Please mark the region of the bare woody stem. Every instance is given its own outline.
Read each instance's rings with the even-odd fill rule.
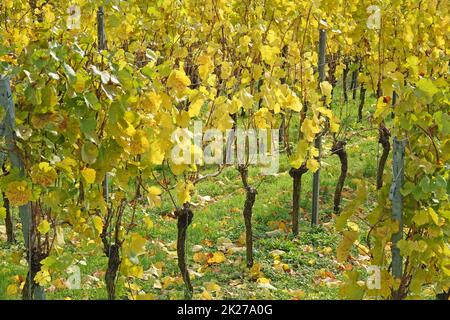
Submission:
[[[299,169],[291,168],[289,172],[290,175],[293,179],[293,183],[292,214],[292,231],[294,236],[297,236],[299,232],[299,212],[300,206],[301,184],[303,174],[307,172],[306,164],[304,162]]]
[[[253,253],[253,243],[252,220],[253,206],[255,202],[257,193],[256,189],[248,184],[248,167],[241,165],[238,169],[241,175],[242,180],[244,187],[246,191],[246,198],[243,212],[246,234],[246,255],[247,267],[252,267],[254,262]]]
[[[340,210],[341,197],[344,184],[347,176],[348,166],[347,153],[345,149],[346,143],[345,141],[336,141],[333,145],[331,152],[339,157],[341,164],[341,171],[336,187],[334,197],[334,210],[335,214],[339,214]]]
[[[186,250],[186,246],[187,230],[193,219],[193,212],[189,207],[189,203],[185,203],[182,208],[177,209],[175,213],[177,217],[177,227],[178,231],[177,236],[177,250],[178,264],[182,277],[187,289],[189,299],[193,293],[193,287],[191,283],[190,278],[189,272],[187,266]]]

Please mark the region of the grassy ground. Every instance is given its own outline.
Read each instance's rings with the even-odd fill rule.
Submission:
[[[285,153],[281,155],[280,172],[278,176],[261,177],[257,168],[250,169],[250,184],[257,186],[258,194],[254,209],[253,221],[255,241],[254,246],[256,266],[250,271],[245,266],[245,253],[243,245],[244,226],[242,212],[245,195],[238,172],[232,167],[226,169],[220,176],[200,183],[198,187],[198,196],[194,197],[194,221],[188,232],[189,267],[193,276],[194,298],[253,299],[337,299],[339,281],[346,266],[336,261],[335,250],[340,238],[334,230],[332,216],[334,188],[340,172],[339,157],[330,155],[331,141],[329,136],[323,143],[324,156],[321,177],[320,208],[320,227],[310,227],[310,218],[312,174],[307,172],[303,178],[301,199],[300,236],[292,238],[290,227],[292,180],[288,174],[289,166]],[[144,279],[127,282],[122,276],[118,283],[118,298],[124,298],[143,293],[157,299],[183,299],[184,287],[179,276],[176,257],[176,221],[168,216],[170,209],[163,210],[168,203],[164,202],[158,212],[148,212],[154,224],[149,231],[139,225],[138,230],[149,240],[148,253],[140,257],[144,268]],[[357,105],[352,101],[347,105],[333,106],[334,111],[340,115],[347,128],[349,164],[348,174],[343,193],[343,205],[352,198],[355,186],[351,179],[365,179],[373,184],[375,178],[377,158],[377,130],[370,130],[367,117],[361,125],[356,123]],[[90,255],[77,257],[81,260],[82,290],[70,290],[55,283],[47,290],[48,299],[106,299],[106,291],[103,283],[104,271],[107,263],[101,252],[101,248],[94,246]],[[12,246],[5,243],[4,234],[0,234],[0,299],[18,299],[19,294],[7,295],[6,289],[16,275],[25,276],[26,268],[13,262],[21,248],[20,244]],[[225,252],[225,260],[215,265],[204,262],[216,252]],[[264,284],[261,278],[270,279],[270,284]],[[372,98],[367,104],[374,103]]]

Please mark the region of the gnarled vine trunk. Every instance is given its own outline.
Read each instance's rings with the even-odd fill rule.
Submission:
[[[40,245],[37,232],[37,217],[40,216],[39,207],[34,203],[29,203],[28,207],[30,211],[29,216],[22,220],[22,226],[24,233],[24,240],[26,248],[26,256],[28,264],[28,270],[25,282],[22,291],[22,300],[45,300],[45,293],[43,288],[34,280],[36,275],[41,269],[41,261],[45,259],[48,255],[44,248]]]
[[[47,257],[47,255],[39,252],[36,248],[29,251],[28,249],[27,258],[29,262],[29,270],[28,270],[24,286],[22,290],[22,300],[35,300],[36,296],[38,290],[43,292],[43,288],[38,285],[34,280],[35,276],[41,269],[41,261]]]
[[[120,255],[120,244],[111,244],[107,252],[105,251],[108,257],[108,266],[105,275],[105,282],[109,300],[115,300],[116,290],[116,280],[119,267],[121,262]]]
[[[10,243],[14,243],[15,242],[14,223],[9,200],[4,192],[2,192],[3,202],[3,208],[4,206],[6,212],[4,213],[6,214],[5,219],[5,225],[7,237],[7,241]],[[8,175],[9,173],[6,168],[6,166],[5,161],[2,166],[2,170],[4,175]]]
[[[391,135],[389,130],[385,125],[383,120],[380,124],[379,129],[379,138],[378,142],[382,145],[383,149],[382,154],[379,161],[377,172],[377,190],[381,189],[383,185],[383,174],[385,166],[390,150],[390,137]]]
[[[246,198],[243,213],[245,225],[246,235],[246,257],[247,267],[252,267],[254,263],[253,252],[253,239],[252,220],[253,206],[256,200],[257,190],[248,184],[248,168],[244,166],[239,166],[239,172],[240,172],[244,187],[246,191]]]
[[[334,197],[334,210],[335,214],[339,214],[340,210],[340,206],[343,187],[346,179],[348,168],[348,163],[347,154],[345,149],[346,141],[336,141],[333,145],[331,151],[332,154],[338,155],[341,163],[341,171],[336,187]]]
[[[192,223],[193,217],[193,213],[188,204],[184,204],[184,206],[176,211],[177,221],[177,231],[178,229],[177,238],[177,248],[178,266],[180,270],[183,280],[186,286],[190,296],[192,296],[193,291],[193,287],[191,283],[190,278],[189,272],[187,267],[186,248],[186,244],[187,230],[188,226]]]
[[[295,237],[299,232],[299,213],[300,205],[301,185],[302,175],[308,171],[306,164],[302,164],[299,169],[291,168],[289,172],[290,175],[293,179],[293,183],[292,214],[292,231]]]
[[[119,267],[121,263],[120,254],[120,243],[114,243],[110,244],[110,242],[107,236],[108,232],[107,231],[108,222],[103,227],[102,233],[100,236],[102,240],[104,246],[103,250],[105,255],[108,259],[108,263],[107,268],[105,274],[105,282],[109,301],[110,300],[115,300],[116,288],[116,280],[118,272]]]
[[[248,187],[246,190],[246,199],[243,214],[245,223],[246,235],[246,247],[247,267],[252,267],[254,262],[253,255],[253,243],[252,220],[252,210],[256,197],[257,191],[252,187]]]
[[[123,242],[119,236],[122,223],[122,218],[126,202],[123,198],[120,204],[116,211],[117,215],[114,225],[114,239],[109,237],[110,233],[108,229],[113,222],[114,210],[109,206],[108,211],[107,218],[103,226],[102,232],[100,236],[102,240],[104,253],[108,259],[108,264],[105,276],[105,282],[109,300],[114,300],[116,296],[116,282],[121,262],[120,252]]]
[[[333,89],[332,88],[332,93],[337,83],[336,74],[336,69],[338,64],[339,56],[339,52],[337,53],[331,53],[331,54],[327,56],[328,68],[328,75],[327,79],[330,84],[331,84]]]
[[[443,292],[436,295],[436,299],[439,300],[449,300],[450,298],[450,289],[446,291],[443,291]]]
[[[10,243],[14,243],[15,241],[14,227],[12,214],[9,201],[4,192],[2,193],[3,197],[3,205],[5,209],[6,213],[5,221],[5,225],[7,237],[7,241]]]

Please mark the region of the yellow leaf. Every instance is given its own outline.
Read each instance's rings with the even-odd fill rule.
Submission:
[[[444,222],[445,221],[440,221],[440,219],[436,212],[435,212],[433,208],[429,207],[428,209],[428,213],[434,223],[438,226],[442,226]]]
[[[223,132],[232,128],[234,123],[233,119],[230,117],[228,113],[222,113],[220,117],[217,117],[216,121],[216,125],[217,129]]]
[[[51,167],[49,163],[45,162],[41,162],[41,163],[34,165],[31,169],[31,176],[33,183],[38,184],[45,187],[53,184],[57,177],[57,173],[55,169]]]
[[[229,62],[224,61],[221,65],[221,78],[223,79],[227,79],[231,76],[232,70],[231,64]]]
[[[219,264],[225,261],[226,260],[225,255],[221,252],[215,252],[212,257],[207,260],[208,264]]]
[[[48,233],[50,229],[50,225],[48,221],[46,220],[42,220],[38,226],[37,228],[39,232],[43,235],[44,235]]]
[[[349,229],[354,231],[359,232],[359,227],[356,223],[349,221],[347,221],[347,225]]]
[[[18,292],[18,288],[16,284],[11,284],[7,286],[6,293],[7,296],[11,296],[17,294]]]
[[[150,147],[148,139],[147,139],[145,131],[141,130],[137,130],[133,132],[132,137],[130,143],[130,154],[133,155],[137,155],[145,153]]]
[[[250,273],[253,279],[257,279],[263,276],[263,272],[261,271],[262,265],[259,263],[255,263],[250,270]]]
[[[427,212],[425,210],[421,210],[413,216],[412,220],[415,224],[416,226],[420,226],[425,224],[428,223],[429,219]]]
[[[148,188],[148,197],[147,197],[150,207],[156,207],[160,206],[161,202],[161,198],[160,196],[162,192],[161,191],[158,187],[154,186],[152,186]]]
[[[46,270],[42,270],[38,272],[34,278],[35,282],[39,284],[40,286],[44,286],[50,283],[51,281],[51,277],[48,271]]]
[[[337,258],[339,262],[341,262],[346,261],[349,254],[349,252],[354,242],[357,240],[358,236],[358,232],[357,232],[353,230],[343,231],[343,238],[340,243],[337,249]]]
[[[182,110],[182,111],[176,114],[176,125],[182,128],[187,128],[189,124],[190,116],[188,111]]]
[[[320,88],[322,93],[325,97],[330,98],[331,96],[333,87],[332,86],[328,81],[324,81],[320,83]]]
[[[318,161],[314,159],[309,159],[306,164],[306,165],[308,169],[309,170],[314,173],[315,172],[320,168],[320,165]]]
[[[151,293],[146,293],[148,294],[143,294],[136,296],[136,300],[155,300],[156,298],[156,296],[155,295]]]
[[[148,217],[144,217],[144,221],[145,225],[148,230],[153,228],[154,224],[152,220]]]
[[[333,115],[331,109],[328,109],[324,107],[318,107],[316,110],[325,115],[330,119],[334,116]]]
[[[62,228],[64,227],[58,226],[56,228],[56,243],[61,246],[65,244],[64,233],[64,229]]]
[[[278,47],[272,47],[268,45],[264,45],[262,46],[261,46],[260,50],[262,58],[267,64],[272,66],[275,62],[280,51]]]
[[[199,67],[198,69],[200,78],[203,80],[206,80],[211,72],[214,70],[214,66],[211,57],[208,55],[203,55],[199,57],[198,61]]]
[[[145,253],[145,245],[146,247],[147,240],[137,233],[133,233],[130,238],[129,244],[129,248],[132,254],[136,256],[140,255],[144,253]]]
[[[250,36],[246,35],[239,39],[239,46],[242,48],[240,49],[246,51],[248,50],[247,46],[248,47],[251,41],[251,40]]]
[[[289,295],[292,296],[293,300],[300,300],[304,298],[306,294],[303,290],[299,289],[297,290],[289,290]]]
[[[257,279],[257,283],[264,284],[268,284],[272,281],[270,279],[263,277],[261,277]]]
[[[0,209],[0,220],[4,220],[6,217],[6,208],[2,207]]]
[[[94,183],[95,181],[96,176],[96,172],[94,169],[90,168],[84,168],[81,172],[81,174],[84,179],[84,180],[88,185]]]
[[[296,152],[291,156],[290,161],[291,166],[296,169],[299,169],[301,165],[305,162],[305,158],[308,150],[308,142],[304,140],[300,140],[297,145]]]
[[[150,153],[149,155],[151,164],[156,165],[161,165],[164,159],[164,150],[160,141],[154,141],[150,146]]]
[[[17,60],[11,56],[9,55],[4,55],[0,56],[0,62],[5,62],[10,63],[16,65],[17,65]]]
[[[377,100],[376,109],[374,115],[375,119],[383,119],[386,117],[390,110],[390,106],[386,103],[385,104],[384,99],[385,98],[381,97]]]
[[[254,115],[254,119],[256,127],[260,129],[270,129],[271,127],[272,115],[267,108],[263,107],[258,110]]]
[[[217,284],[214,282],[209,282],[205,284],[205,287],[207,291],[212,292],[217,292],[221,290],[221,287]]]
[[[257,278],[258,288],[271,289],[277,289],[269,283],[272,281],[270,279],[263,277]]]
[[[196,262],[200,263],[204,263],[207,259],[206,255],[204,253],[200,252],[196,252],[193,256],[193,260]]]
[[[159,187],[151,186],[152,187],[148,188],[148,193],[152,195],[153,196],[157,196],[161,195],[161,189],[157,188]]]
[[[173,70],[170,74],[167,80],[167,86],[172,89],[179,93],[182,93],[191,83],[190,79],[189,78],[185,73],[183,69],[179,69],[181,70]]]
[[[298,96],[291,90],[286,87],[282,87],[282,88],[285,93],[285,104],[284,102],[285,107],[292,110],[296,112],[300,112],[303,107],[303,106]]]
[[[205,289],[202,293],[201,297],[203,298],[201,299],[208,300],[212,300],[213,298],[210,293],[206,290]]]
[[[243,105],[242,101],[239,98],[235,97],[234,96],[229,104],[228,111],[230,114],[234,114],[238,112],[242,107]]]
[[[393,86],[394,80],[391,78],[387,78],[383,80],[381,85],[384,96],[392,96],[393,92]]]
[[[316,135],[316,134],[320,132],[320,128],[319,127],[313,120],[309,119],[305,119],[301,127],[301,130],[304,135],[304,137],[308,142],[312,142],[314,139]]]
[[[339,292],[342,297],[346,299],[357,300],[361,300],[364,296],[364,287],[359,284],[358,279],[359,275],[357,271],[346,271],[344,275],[346,280],[344,284],[340,287]]]
[[[176,279],[172,277],[168,276],[162,279],[161,278],[162,288],[165,289],[172,285],[176,283]]]
[[[155,114],[159,109],[162,103],[162,99],[160,95],[154,92],[149,92],[144,98],[142,104],[143,109],[153,114]]]
[[[193,191],[194,187],[194,186],[191,181],[186,182],[188,183],[182,182],[181,181],[177,184],[176,188],[178,200],[180,204],[184,204],[187,203],[191,201],[191,191]]]
[[[130,259],[126,258],[123,258],[120,268],[121,273],[123,273],[123,275],[138,278],[143,278],[144,271],[142,266],[133,264]],[[138,261],[139,260],[135,261],[138,262]],[[136,290],[137,291],[140,289]]]
[[[102,219],[98,216],[94,216],[92,219],[95,229],[100,233],[103,231],[103,227],[104,225]]]
[[[330,119],[330,131],[333,133],[337,133],[339,129],[340,125],[339,123],[339,119],[336,117],[332,116]]]
[[[204,104],[204,100],[202,99],[198,99],[196,100],[190,104],[188,112],[190,118],[192,118],[198,116],[203,105]]]

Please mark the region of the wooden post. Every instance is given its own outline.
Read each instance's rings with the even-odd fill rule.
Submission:
[[[25,174],[23,162],[15,147],[15,134],[14,130],[15,126],[15,113],[9,77],[4,77],[0,75],[0,105],[4,110],[4,116],[3,121],[0,127],[0,135],[4,136],[6,141],[9,156],[12,167],[17,168],[23,177]],[[31,251],[34,240],[34,236],[31,231],[32,225],[32,216],[31,203],[26,203],[28,204],[19,207],[19,214],[21,221],[25,246],[30,256],[31,255]],[[36,300],[45,300],[45,293],[42,287],[36,285],[33,295]]]
[[[98,8],[97,15],[97,21],[98,41],[98,50],[100,51],[105,50],[107,49],[107,45],[105,29],[104,14],[104,10],[103,6],[99,6]]]
[[[98,8],[97,15],[97,22],[98,48],[99,52],[100,52],[107,49],[107,45],[105,27],[104,14],[104,10],[103,6],[99,6]],[[106,173],[105,176],[103,183],[103,195],[106,202],[108,204],[109,192],[108,173]]]
[[[7,238],[7,242],[11,243],[15,243],[15,226],[13,213],[10,205],[9,200],[6,196],[5,192],[1,193],[3,200],[3,206],[5,209],[5,222]],[[9,152],[1,150],[0,153],[0,165],[2,168],[2,172],[4,175],[7,174],[6,165],[6,160]],[[1,127],[1,132],[0,136],[4,136],[4,125],[2,122]]]
[[[0,129],[1,135],[5,137],[8,150],[8,153],[12,166],[19,169],[21,175],[24,176],[24,168],[22,160],[17,153],[15,149],[15,136],[14,132],[15,122],[15,114],[9,77],[0,76],[0,105],[4,110],[4,117]],[[30,203],[19,208],[25,245],[28,248],[30,240],[31,216],[31,208]]]
[[[402,196],[400,191],[402,187],[404,174],[404,166],[405,140],[398,140],[396,136],[394,139],[393,152],[393,178],[389,196],[392,202],[392,219],[399,222],[399,229],[397,233],[393,234],[392,239],[392,273],[395,279],[401,278],[403,273],[402,266],[402,257],[399,249],[396,244],[402,239],[403,233],[403,222],[402,211],[403,209]]]
[[[320,27],[319,34],[319,56],[318,62],[319,82],[325,81],[326,47],[326,31]],[[320,184],[320,168],[313,174],[313,181],[312,204],[312,225],[317,225],[318,223],[319,194]],[[319,133],[316,137],[314,143],[315,147],[319,150],[319,154],[317,159],[320,164],[322,148],[321,143],[321,137],[322,133]]]
[[[397,95],[396,91],[393,91],[392,96],[392,102],[391,106],[392,108],[391,119],[394,119],[395,117],[395,108],[397,100]]]

